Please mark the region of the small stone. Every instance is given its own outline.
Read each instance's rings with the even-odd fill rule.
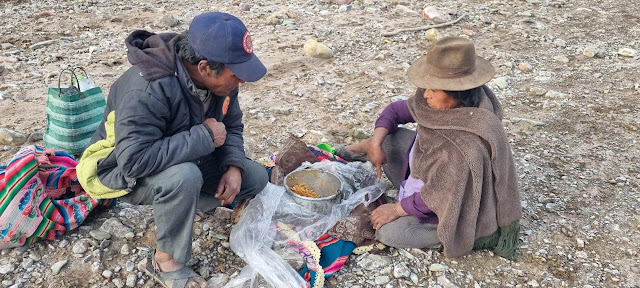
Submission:
[[[0,274],[6,274],[13,273],[15,269],[15,265],[12,263],[5,263],[7,264],[0,265]]]
[[[534,279],[529,281],[528,280],[527,285],[529,285],[531,287],[538,287],[540,286],[538,282]]]
[[[462,32],[463,34],[472,37],[470,36],[474,36],[475,33],[471,30],[467,29],[463,29]]]
[[[559,38],[558,38],[556,39],[555,39],[553,43],[557,47],[565,48],[567,44],[566,43],[565,41]]]
[[[28,138],[28,142],[36,142],[42,140],[44,136],[42,132],[34,132],[30,134]]]
[[[396,278],[409,278],[411,274],[411,270],[409,269],[405,263],[399,263],[394,266],[393,272],[393,276]]]
[[[381,276],[376,276],[374,281],[376,285],[383,285],[387,283],[391,280],[389,276],[383,275]]]
[[[435,28],[434,28],[427,30],[425,33],[425,38],[429,41],[434,42],[438,41],[441,37],[441,36],[437,29]]]
[[[226,274],[222,273],[218,273],[211,276],[207,283],[207,287],[209,288],[213,288],[222,287],[229,281],[229,276]]]
[[[282,23],[283,20],[276,14],[274,13],[266,18],[266,22],[274,26],[279,24]]]
[[[35,253],[30,253],[28,257],[33,260],[36,261],[40,261],[41,259],[40,255],[39,255]]]
[[[3,280],[1,283],[3,286],[8,287],[14,284],[12,280],[6,279],[8,280]]]
[[[532,67],[530,63],[527,62],[523,62],[518,65],[518,69],[523,72],[528,73],[532,71]]]
[[[303,49],[306,55],[311,57],[328,59],[333,57],[333,53],[331,49],[327,46],[323,44],[318,42],[314,39],[308,39],[305,43]]]
[[[483,23],[488,24],[492,24],[493,22],[493,21],[490,17],[483,15],[479,17],[481,18],[480,19]]]
[[[91,270],[95,273],[96,273],[100,272],[103,268],[102,264],[98,262],[93,262],[91,266]]]
[[[416,285],[418,284],[419,280],[419,276],[415,273],[411,273],[410,277],[411,281],[412,282]]]
[[[557,55],[559,56],[554,56],[553,59],[559,62],[566,63],[570,62],[569,61],[569,60],[566,56],[562,55]]]
[[[636,53],[637,54],[636,50],[629,48],[623,48],[618,51],[618,55],[626,57],[635,57]]]
[[[51,45],[52,44],[57,42],[58,40],[53,39],[55,40],[50,40],[39,42],[30,46],[30,49],[34,50],[37,49],[47,46]]]
[[[132,273],[128,275],[126,279],[126,286],[129,287],[135,287],[137,279],[137,275]]]
[[[502,76],[504,77],[499,77],[492,80],[492,81],[498,88],[502,90],[507,88],[509,84],[508,83],[507,77]]]
[[[79,242],[75,243],[72,249],[73,253],[78,254],[84,254],[88,249],[89,244],[85,241],[77,241]]]
[[[445,288],[457,288],[458,286],[451,282],[448,278],[443,275],[440,275],[437,279],[438,284]]]
[[[19,132],[4,128],[0,128],[0,144],[5,145],[15,146],[19,146],[23,144],[27,141],[27,135],[24,134]]]
[[[120,254],[125,255],[129,255],[130,253],[130,247],[127,243],[123,244],[120,250]]]
[[[136,235],[132,232],[128,232],[123,236],[127,239],[133,239],[135,236]]]
[[[436,8],[432,6],[427,6],[429,7],[425,7],[422,11],[421,14],[424,18],[432,21],[437,24],[444,23],[447,21],[445,16]]]
[[[26,269],[30,268],[33,264],[34,262],[35,261],[29,258],[25,258],[22,263],[22,267],[25,269]]]
[[[169,28],[174,27],[180,24],[180,20],[176,17],[172,15],[165,15],[159,20],[158,25],[165,28]]]
[[[91,230],[89,233],[93,238],[99,241],[100,241],[111,238],[111,234],[102,231],[96,230]]]
[[[51,270],[52,268],[52,273],[53,275],[57,275],[63,267],[67,264],[68,260],[61,260],[63,261],[56,262],[56,263],[52,265]]]
[[[239,6],[240,9],[244,11],[250,11],[252,6],[251,4],[245,3],[240,3]]]
[[[434,263],[429,266],[429,270],[435,272],[439,272],[448,270],[448,266],[444,265],[445,264]]]
[[[565,93],[564,93],[557,91],[553,90],[549,90],[549,91],[545,93],[545,96],[552,98],[563,98],[569,96]]]
[[[105,270],[102,272],[102,276],[108,279],[109,279],[113,276],[113,272],[109,270]]]
[[[577,247],[579,248],[583,248],[585,247],[585,243],[584,240],[583,240],[579,238],[576,239]]]
[[[548,90],[543,88],[537,87],[531,87],[533,88],[529,89],[529,94],[532,96],[545,96],[543,95],[548,93],[546,92],[550,90]]]
[[[283,115],[290,115],[292,111],[292,109],[288,107],[273,107],[271,110],[274,112],[272,113]]]
[[[576,257],[578,258],[587,259],[588,257],[588,256],[587,252],[583,251],[577,251],[575,254]]]
[[[101,241],[100,246],[101,249],[106,249],[111,244],[111,240],[107,239],[105,239]]]
[[[352,5],[343,5],[339,7],[338,12],[339,13],[344,13],[352,10]]]
[[[557,212],[559,208],[559,205],[556,203],[548,203],[545,205],[545,209],[550,212]]]
[[[595,57],[596,53],[596,51],[595,49],[591,47],[588,47],[583,50],[583,55],[589,58],[591,58]]]

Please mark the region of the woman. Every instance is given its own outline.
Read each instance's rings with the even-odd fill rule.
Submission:
[[[389,179],[399,189],[398,202],[380,206],[372,212],[371,217],[377,240],[390,246],[424,248],[442,245],[446,257],[459,257],[467,254],[473,249],[490,249],[507,259],[515,259],[521,214],[521,207],[514,164],[507,136],[501,121],[503,112],[498,100],[485,84],[494,76],[494,69],[488,61],[477,56],[472,41],[459,37],[446,37],[434,44],[427,54],[412,64],[408,71],[409,80],[419,87],[415,95],[409,99],[392,103],[385,108],[376,122],[373,136],[363,142],[340,148],[336,154],[347,159],[365,158],[374,164],[380,178],[382,168]],[[417,122],[417,133],[397,126],[410,122]]]

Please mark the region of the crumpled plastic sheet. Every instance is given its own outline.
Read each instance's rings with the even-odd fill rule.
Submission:
[[[310,168],[331,172],[342,180],[342,201],[334,206],[329,214],[320,214],[299,205],[293,201],[283,186],[279,186],[269,183],[261,193],[253,199],[247,207],[241,219],[232,230],[230,238],[230,248],[248,264],[240,273],[226,284],[224,288],[249,287],[258,287],[258,273],[270,287],[282,288],[287,287],[306,287],[306,283],[298,273],[271,248],[285,246],[286,237],[277,232],[276,226],[279,222],[287,224],[294,228],[301,241],[314,240],[328,231],[341,219],[347,216],[357,206],[363,202],[367,206],[381,196],[386,188],[386,183],[377,180],[373,167],[369,162],[351,162],[347,164],[325,160],[311,164],[305,162],[298,170]]]

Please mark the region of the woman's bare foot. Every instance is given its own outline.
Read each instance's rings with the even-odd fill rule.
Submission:
[[[167,272],[176,271],[185,265],[174,261],[172,256],[157,249],[155,255],[156,264],[158,265],[158,269],[162,272]],[[207,284],[203,277],[194,277],[190,278],[185,287],[188,288],[206,288]],[[174,280],[168,280],[164,282],[168,287],[172,287]]]

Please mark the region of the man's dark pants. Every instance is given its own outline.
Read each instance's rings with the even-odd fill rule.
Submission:
[[[123,201],[138,205],[152,205],[154,218],[157,229],[156,241],[158,249],[173,256],[175,262],[185,264],[190,259],[192,252],[192,232],[196,208],[205,212],[219,206],[219,201],[214,197],[221,177],[225,172],[217,160],[215,152],[207,159],[202,161],[182,163],[170,167],[154,175],[138,179],[132,192],[120,198]],[[267,184],[268,178],[265,168],[259,164],[249,159],[245,159],[244,163],[245,169],[242,180],[241,188],[235,199],[239,200],[252,197],[261,191]]]

